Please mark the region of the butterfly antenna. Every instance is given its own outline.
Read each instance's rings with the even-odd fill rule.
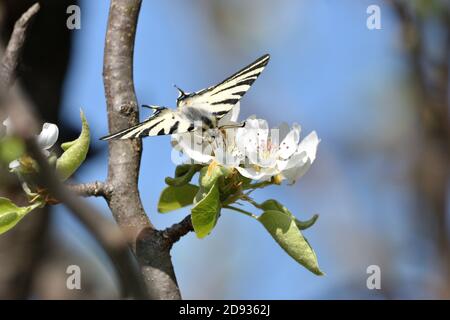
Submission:
[[[176,85],[174,83],[174,87],[179,91],[179,94],[178,99],[182,99],[186,96],[188,95],[180,88]]]

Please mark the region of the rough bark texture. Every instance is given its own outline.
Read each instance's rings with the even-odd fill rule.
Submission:
[[[107,184],[111,187],[112,192],[107,201],[116,221],[128,237],[130,245],[135,253],[141,265],[142,272],[149,289],[149,295],[158,299],[181,299],[170,256],[171,244],[161,231],[157,231],[150,221],[143,208],[138,189],[138,180],[142,148],[140,138],[131,140],[114,140],[109,142],[109,164]],[[139,119],[138,105],[135,93],[133,79],[133,57],[134,43],[138,16],[141,4],[141,0],[111,0],[108,25],[105,43],[103,76],[107,103],[109,130],[115,132],[137,124]]]

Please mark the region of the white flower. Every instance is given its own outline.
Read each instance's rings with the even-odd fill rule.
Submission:
[[[44,154],[47,158],[50,154],[49,150],[56,142],[58,138],[59,134],[59,130],[56,124],[49,123],[44,123],[41,131],[39,135],[36,135],[36,142]],[[12,135],[14,130],[10,119],[9,117],[3,121],[3,124],[6,128],[6,135]],[[9,163],[9,168],[12,170],[16,169],[20,167],[20,163],[17,159]]]
[[[235,168],[241,175],[254,180],[269,180],[275,176],[278,181],[285,180],[293,183],[307,171],[315,159],[318,145],[320,141],[315,132],[311,133],[300,142],[300,125],[294,124],[291,128],[285,123],[276,128],[270,129],[266,120],[253,117],[248,118],[245,122],[245,126],[241,128],[237,120],[239,112],[239,103],[232,110],[219,121],[219,126],[225,129],[216,129],[173,135],[172,142],[176,150],[180,151],[188,157],[198,163],[208,164],[214,161],[224,166]]]
[[[301,142],[299,143],[301,129],[299,125],[294,124],[290,130],[286,122],[270,131],[266,120],[253,118],[246,120],[246,126],[237,130],[237,142],[238,146],[247,157],[248,163],[241,167],[236,168],[243,176],[257,180],[267,180],[274,176],[278,176],[281,180],[286,179],[290,182],[293,183],[302,175],[306,172],[314,160],[319,140],[315,132],[312,133]]]
[[[38,145],[46,156],[49,156],[50,154],[48,150],[55,144],[58,138],[59,134],[59,130],[57,126],[57,125],[50,123],[44,123],[42,129],[40,133],[37,137],[37,143]]]
[[[291,183],[295,183],[295,181],[304,175],[314,161],[316,157],[317,148],[320,141],[315,130],[303,139],[297,147],[295,152],[288,159],[284,160],[279,160],[277,163],[277,170],[281,173],[282,178],[287,179]]]
[[[218,124],[218,128],[211,129],[206,131],[198,130],[189,133],[175,134],[172,135],[172,143],[175,149],[181,152],[197,163],[208,164],[215,161],[222,165],[229,167],[237,166],[243,160],[243,156],[239,151],[235,143],[235,130],[225,128],[230,127],[237,127],[241,125],[237,121],[240,110],[240,105],[238,102],[228,113],[219,120]],[[221,126],[224,129],[220,131]],[[201,123],[197,125],[201,127]]]

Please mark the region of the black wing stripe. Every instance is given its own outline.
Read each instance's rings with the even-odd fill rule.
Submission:
[[[263,63],[259,62],[259,63],[257,62],[251,67],[247,69],[241,70],[243,71],[237,74],[229,80],[236,78],[242,74],[247,73],[249,73],[257,69],[264,67],[268,64],[269,59],[267,59],[263,61],[261,62]],[[258,73],[260,73],[259,71]]]
[[[268,63],[270,57],[267,53],[249,65],[245,67],[229,77],[225,80],[222,83],[226,82],[235,78],[236,78],[242,74],[250,72],[261,67],[265,67]]]
[[[248,91],[239,91],[231,94],[234,95],[241,96],[241,97]]]
[[[159,121],[152,125],[148,128],[143,128],[143,130],[137,133],[136,137],[147,135],[149,135],[150,131],[165,120],[166,119],[163,119]]]
[[[252,70],[254,70],[260,68],[265,67],[268,63],[270,56],[269,54],[265,54],[254,62],[235,73],[218,84],[205,90],[210,91],[234,79],[247,72],[247,69]],[[260,76],[258,75],[263,71],[261,70],[262,71],[258,72],[256,76]],[[203,89],[202,92],[203,94]]]
[[[225,91],[242,86],[248,86],[246,91],[242,91],[245,92],[240,96],[242,97],[247,91],[251,85],[256,80],[259,75],[258,73],[258,75],[245,78],[241,79],[239,82],[226,87],[212,94],[211,96],[213,96]]]
[[[168,134],[172,134],[173,133],[177,130],[179,125],[179,121],[176,121],[175,123],[170,129]]]
[[[213,112],[212,114],[215,116],[222,116],[228,113],[230,111],[228,110],[224,110],[226,111],[221,111]]]
[[[248,86],[246,85],[240,85],[235,84],[231,85],[220,90],[211,95],[212,96],[216,95],[225,91],[229,90],[233,88],[237,88],[241,86]],[[244,92],[245,93],[248,89],[247,87]]]
[[[223,104],[234,105],[241,99],[228,99],[221,101],[214,102],[210,105],[219,105]]]
[[[249,86],[253,84],[253,82],[257,79],[246,79],[248,80],[244,80],[238,83],[237,85],[247,85]]]

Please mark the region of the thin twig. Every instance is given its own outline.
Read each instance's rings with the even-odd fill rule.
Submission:
[[[244,188],[242,189],[245,190],[261,188],[264,188],[273,184],[275,184],[271,181],[261,181],[256,183],[250,184]]]
[[[252,213],[247,211],[233,206],[227,205],[228,206],[224,206],[224,208],[232,210],[238,212],[242,213],[253,218],[258,219],[258,216]]]
[[[32,6],[19,18],[15,24],[12,34],[2,57],[0,67],[0,104],[9,110],[6,110],[9,115],[16,117],[15,132],[19,133],[22,136],[31,137],[37,130],[37,122],[34,118],[34,113],[30,110],[25,110],[25,107],[19,104],[13,108],[9,108],[9,89],[15,82],[17,75],[17,67],[20,57],[23,45],[26,38],[27,29],[34,17],[40,9],[40,5],[37,3]]]
[[[169,227],[163,231],[163,237],[167,239],[168,241],[170,246],[171,246],[176,242],[183,236],[192,231],[194,231],[191,218],[191,215],[188,215],[181,221]]]
[[[102,246],[112,261],[118,272],[124,297],[131,296],[135,298],[142,299],[148,298],[147,292],[144,286],[137,263],[135,262],[122,233],[116,225],[107,219],[94,208],[84,201],[80,200],[61,183],[36,144],[34,139],[27,139],[26,142],[27,149],[30,155],[39,164],[39,171],[37,178],[40,184],[47,188],[53,196],[66,205],[75,216],[91,233]]]
[[[27,28],[30,23],[35,15],[39,11],[40,7],[39,3],[36,3],[28,9],[15,24],[11,37],[4,54],[2,58],[1,69],[1,87],[5,89],[5,91],[12,85],[15,80],[16,74],[15,70],[16,70],[21,52],[26,38],[26,34]]]

